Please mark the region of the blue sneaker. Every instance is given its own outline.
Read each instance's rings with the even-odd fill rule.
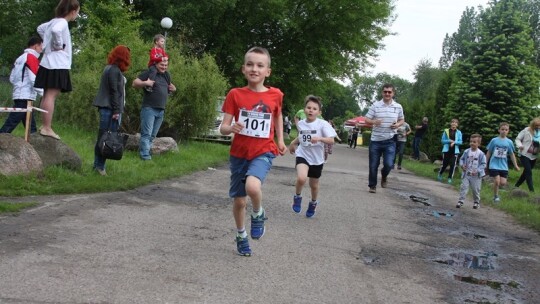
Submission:
[[[244,238],[238,235],[237,234],[236,240],[238,255],[244,256],[248,256],[247,257],[251,256],[252,252],[249,245],[248,238],[246,237]]]
[[[295,213],[299,213],[301,212],[301,208],[302,198],[301,196],[294,195],[293,200],[292,209]]]
[[[314,216],[316,211],[316,206],[317,208],[318,201],[314,201],[316,202],[309,202],[308,208],[306,212],[306,217],[310,218]]]
[[[452,179],[450,178],[448,178],[447,182],[449,183],[447,184],[452,184]]]
[[[442,180],[442,175],[440,174],[439,173],[437,179],[440,183]]]
[[[251,238],[256,240],[261,238],[264,235],[265,231],[265,225],[264,221],[267,220],[264,209],[262,209],[262,212],[260,216],[255,217],[251,216]]]

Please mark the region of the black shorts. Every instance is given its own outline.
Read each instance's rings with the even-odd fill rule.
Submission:
[[[38,88],[49,89],[60,89],[61,92],[72,92],[72,86],[70,78],[70,73],[68,69],[48,69],[40,66],[35,80],[34,87]]]
[[[508,176],[508,171],[504,170],[501,170],[489,169],[489,175],[490,177],[494,177],[499,176],[503,178],[507,178]]]
[[[323,164],[319,165],[310,165],[307,161],[307,160],[301,157],[296,157],[296,165],[300,164],[304,164],[308,165],[309,169],[308,170],[308,177],[311,178],[320,178],[322,174],[323,166]]]

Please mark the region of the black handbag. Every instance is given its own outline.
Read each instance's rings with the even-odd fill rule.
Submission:
[[[99,140],[98,145],[102,157],[106,159],[119,160],[122,158],[124,150],[128,137],[128,135],[117,131],[112,131],[109,125],[109,129],[102,134]]]

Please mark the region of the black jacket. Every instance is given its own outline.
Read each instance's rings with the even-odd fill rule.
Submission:
[[[113,114],[117,114],[122,113],[124,109],[125,91],[125,78],[117,65],[113,64],[105,67],[102,75],[98,92],[93,102],[93,106],[112,109]]]

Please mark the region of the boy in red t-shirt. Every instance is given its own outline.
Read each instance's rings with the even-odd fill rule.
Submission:
[[[154,45],[149,54],[150,56],[148,64],[148,68],[150,69],[150,73],[148,79],[154,81],[157,73],[157,68],[156,70],[155,64],[163,61],[168,61],[169,57],[165,51],[165,38],[162,34],[158,34],[154,36]],[[151,86],[148,86],[144,88],[151,93],[153,90]]]
[[[236,239],[238,254],[244,256],[252,256],[245,228],[245,221],[247,201],[247,195],[251,199],[253,210],[251,217],[251,238],[257,240],[265,234],[264,222],[267,218],[262,207],[262,184],[271,168],[273,159],[279,154],[284,155],[287,150],[283,137],[283,127],[282,108],[283,94],[279,89],[264,86],[265,78],[271,75],[270,65],[271,61],[268,51],[261,47],[252,47],[245,55],[242,71],[249,84],[245,87],[231,89],[227,95],[222,109],[224,116],[220,129],[221,134],[226,135],[234,133],[230,151],[230,162],[231,178],[229,196],[233,198],[233,214],[237,229]],[[274,140],[274,133],[277,137],[277,146]]]

